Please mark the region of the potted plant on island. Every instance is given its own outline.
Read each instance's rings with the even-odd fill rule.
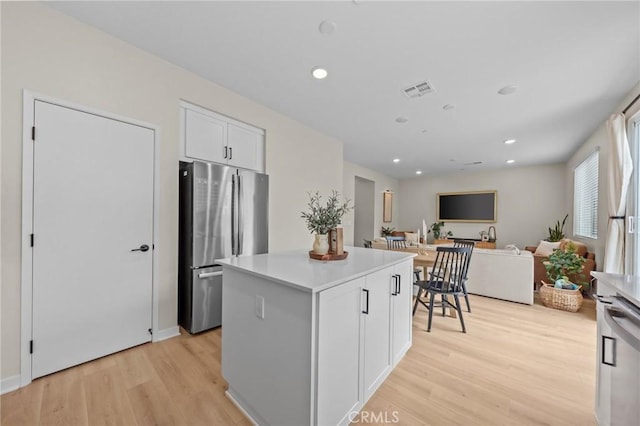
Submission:
[[[339,192],[333,189],[330,197],[329,197],[325,206],[321,206],[321,196],[317,190],[314,194],[309,193],[309,201],[308,205],[309,211],[305,212],[301,212],[301,217],[306,220],[307,226],[311,233],[315,233],[315,240],[313,246],[313,252],[320,255],[324,255],[328,253],[329,248],[328,235],[329,230],[336,228],[341,222],[343,216],[354,207],[349,206],[350,199],[343,203],[339,203]]]
[[[542,286],[540,289],[540,294],[544,305],[550,307],[573,312],[577,312],[581,307],[583,298],[580,290],[589,286],[589,283],[584,279],[583,266],[585,259],[576,253],[576,247],[574,243],[570,241],[563,247],[559,248],[554,251],[544,263],[549,283],[542,282]],[[569,277],[575,281],[575,283],[571,282]]]

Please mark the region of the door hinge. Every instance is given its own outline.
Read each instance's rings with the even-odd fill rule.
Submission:
[[[32,354],[33,354],[33,340],[30,340],[29,347],[29,353]]]
[[[30,234],[30,247],[34,247],[34,234]]]
[[[32,140],[35,141],[35,126],[32,126]]]
[[[149,328],[148,331],[150,335],[154,335],[153,334],[152,328]]]

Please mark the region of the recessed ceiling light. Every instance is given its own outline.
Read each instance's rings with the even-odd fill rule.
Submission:
[[[507,139],[509,140],[505,140],[504,143],[505,144],[509,145],[514,143],[517,141],[514,139]]]
[[[501,95],[508,95],[512,94],[517,91],[518,87],[519,86],[513,85],[509,85],[499,89],[497,93]]]
[[[408,118],[403,116],[399,116],[401,117],[397,117],[395,121],[402,124],[408,122]]]
[[[313,68],[312,68],[311,72],[314,78],[319,79],[324,79],[326,76],[327,78],[328,73],[326,69],[319,67],[315,67]]]
[[[447,104],[442,107],[445,110],[451,110],[455,108],[455,105],[451,104]]]
[[[394,161],[392,162],[396,163],[400,162],[400,159],[398,158],[396,158],[392,160]]]
[[[506,160],[507,165],[508,164],[511,164],[515,162],[515,160],[511,159],[510,160]]]
[[[418,175],[421,175],[422,173],[422,171],[421,170],[417,170],[415,173]]]
[[[329,20],[325,20],[320,23],[319,28],[319,32],[326,35],[332,34],[335,30],[337,26],[335,22]]]

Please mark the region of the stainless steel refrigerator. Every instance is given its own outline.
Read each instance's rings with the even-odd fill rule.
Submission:
[[[195,161],[191,163],[180,162],[179,180],[179,251],[178,292],[178,323],[192,334],[221,325],[222,295],[222,267],[216,264],[214,260],[235,256],[266,253],[268,249],[268,175],[218,164]]]

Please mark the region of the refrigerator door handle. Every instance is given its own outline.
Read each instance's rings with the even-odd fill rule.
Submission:
[[[222,271],[217,271],[215,272],[210,272],[200,273],[198,274],[198,278],[207,278],[224,275]]]
[[[241,177],[239,174],[237,177],[237,188],[238,192],[237,197],[237,214],[238,218],[237,225],[238,230],[237,231],[237,247],[236,254],[238,255],[242,254],[243,250],[244,228],[244,216],[241,203],[242,193]]]
[[[231,247],[232,255],[237,255],[236,250],[236,179],[235,173],[232,177],[231,203]]]

